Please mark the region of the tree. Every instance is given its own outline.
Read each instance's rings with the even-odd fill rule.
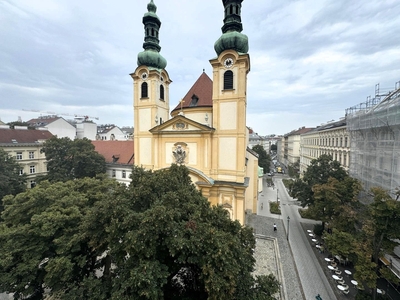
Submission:
[[[264,146],[258,145],[256,145],[252,147],[252,150],[256,152],[258,155],[258,165],[263,168],[263,173],[265,174],[270,171],[271,159],[270,155],[268,154],[267,153],[263,147]]]
[[[315,184],[312,188],[313,196],[314,200],[313,204],[309,206],[309,214],[322,221],[323,229],[326,222],[330,223],[331,227],[335,227],[337,230],[350,232],[355,231],[355,224],[357,221],[357,214],[355,208],[359,205],[358,198],[359,193],[361,190],[361,185],[359,181],[349,176],[347,176],[340,181],[332,177],[328,179],[327,183],[321,184]]]
[[[9,156],[7,152],[0,148],[0,212],[2,211],[2,207],[1,200],[5,195],[15,195],[22,192],[26,189],[26,175],[24,174],[21,175],[19,174],[21,167],[13,157]]]
[[[103,202],[109,199],[118,199],[119,192],[123,187],[113,180],[104,178],[98,179],[85,178],[66,182],[59,182],[52,184],[47,181],[42,182],[34,188],[14,196],[5,196],[4,201],[5,209],[2,215],[3,220],[0,224],[0,284],[0,290],[13,292],[17,298],[32,295],[36,299],[43,299],[44,287],[51,288],[52,293],[65,292],[90,282],[95,284],[99,281],[96,277],[95,272],[106,266],[106,261],[98,258],[105,253],[109,245],[95,239],[104,233],[104,226],[94,226],[102,224],[103,220],[99,220],[91,226],[87,226],[87,216],[97,202]],[[103,299],[101,298],[89,297],[88,299]]]
[[[385,267],[379,264],[379,259],[384,256],[385,253],[392,253],[394,248],[399,245],[400,233],[400,203],[390,197],[390,195],[384,190],[381,188],[375,187],[370,189],[374,198],[374,202],[370,204],[363,221],[361,240],[360,244],[364,245],[363,249],[359,249],[360,258],[363,252],[367,251],[366,259],[370,260],[372,265],[369,269],[370,272],[365,272],[365,275],[360,273],[358,276],[366,276],[373,279],[373,276],[380,276],[384,277],[390,281],[398,283],[399,281],[397,277],[393,275],[393,273]],[[376,280],[370,280],[366,282],[370,288],[376,288]],[[360,268],[361,264],[357,264],[355,269]],[[376,289],[374,289],[374,300],[376,297]]]
[[[338,161],[332,159],[332,157],[324,154],[317,159],[312,160],[306,171],[304,172],[303,177],[296,180],[293,185],[292,192],[291,196],[298,199],[303,207],[314,205],[314,199],[315,201],[313,189],[314,185],[319,184],[326,184],[330,177],[334,178],[340,181],[348,177],[347,173],[342,167]]]
[[[48,163],[47,165],[48,173],[42,180],[46,179],[52,182],[59,181],[65,181],[79,178],[90,177],[94,177],[99,174],[106,172],[106,166],[104,157],[96,152],[92,143],[87,139],[77,139],[73,141],[67,137],[61,138],[53,137],[45,142],[41,151],[45,153]]]
[[[253,277],[255,240],[251,229],[231,220],[226,210],[211,205],[192,184],[186,167],[173,165],[168,169],[151,172],[134,166],[131,185],[127,188],[110,179],[100,178],[87,178],[55,183],[44,181],[35,188],[14,197],[7,196],[5,202],[4,221],[0,227],[0,289],[14,292],[21,296],[36,293],[41,296],[45,285],[57,299],[247,299],[272,300],[280,285],[273,276]]]
[[[288,170],[288,174],[290,177],[294,177],[298,178],[299,176],[300,161],[299,160],[294,163],[290,164],[289,163]]]
[[[348,214],[340,210],[335,214],[332,214],[333,233],[325,235],[325,240],[326,244],[332,253],[343,257],[347,257],[354,263],[356,271],[354,275],[356,280],[365,284],[374,291],[373,296],[375,300],[376,293],[377,278],[382,277],[392,282],[398,283],[398,279],[390,270],[378,261],[387,254],[391,254],[395,246],[399,245],[400,231],[400,203],[390,197],[388,193],[380,188],[372,188],[371,192],[374,197],[374,202],[369,205],[365,205],[359,204],[355,206],[349,207],[349,211],[353,210],[353,213]],[[348,183],[355,179],[347,179]],[[344,186],[342,190],[347,189]],[[339,204],[335,207],[341,207]],[[346,227],[346,218],[348,222]]]

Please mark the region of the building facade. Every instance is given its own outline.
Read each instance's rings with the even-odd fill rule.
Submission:
[[[377,95],[372,99],[346,110],[346,120],[351,139],[351,143],[350,148],[351,152],[349,174],[353,177],[358,179],[363,183],[364,191],[368,193],[371,187],[380,187],[387,191],[393,198],[397,198],[397,192],[400,188],[400,88],[399,84],[393,91],[381,96]]]
[[[132,140],[126,141],[116,141],[110,140],[106,141],[102,140],[98,140],[96,141],[92,141],[96,151],[104,157],[106,161],[106,172],[109,178],[113,178],[119,182],[124,184],[129,185],[131,181],[132,168],[134,163],[134,146]]]
[[[43,175],[47,175],[47,161],[44,153],[41,153],[42,146],[45,141],[53,136],[48,130],[36,130],[32,129],[28,130],[28,128],[23,126],[15,126],[14,129],[10,129],[8,125],[0,125],[0,147],[11,156],[14,157],[21,167],[20,170],[20,174],[27,174],[27,187],[31,188],[35,186],[37,177]]]
[[[27,121],[33,128],[47,130],[51,133],[59,138],[67,137],[73,140],[76,138],[76,128],[63,118],[55,115],[50,115],[46,116],[42,116],[38,118]]]
[[[341,118],[341,120],[324,124],[308,132],[301,135],[300,150],[300,174],[306,171],[312,160],[317,159],[320,155],[325,154],[332,156],[332,158],[340,163],[345,170],[348,170],[350,161],[350,139],[345,120]]]
[[[248,130],[246,126],[246,102],[247,75],[250,70],[250,57],[248,53],[248,40],[246,35],[242,34],[241,11],[242,0],[223,1],[225,18],[221,36],[214,45],[217,56],[209,61],[213,70],[212,80],[203,72],[193,86],[175,109],[169,115],[169,87],[172,82],[166,69],[167,61],[160,55],[159,34],[161,22],[156,14],[156,7],[152,0],[148,5],[148,11],[143,18],[145,32],[144,51],[138,54],[138,66],[132,75],[134,95],[134,142],[135,164],[154,170],[166,168],[175,163],[187,166],[192,180],[213,205],[222,205],[229,213],[232,219],[238,220],[244,225],[245,211],[256,211],[258,168],[251,162],[257,159],[248,149]]]
[[[301,134],[307,133],[308,132],[314,128],[310,128],[302,127],[297,130],[293,130],[293,131],[285,135],[284,134],[283,140],[281,146],[283,146],[281,150],[282,152],[283,150],[283,159],[280,161],[286,166],[288,166],[296,163],[300,161],[300,144],[301,140],[300,138]]]

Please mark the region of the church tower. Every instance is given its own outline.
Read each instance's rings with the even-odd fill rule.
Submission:
[[[154,127],[161,124],[169,119],[169,85],[171,81],[166,70],[167,60],[159,53],[161,49],[159,42],[159,31],[161,26],[161,22],[156,13],[157,7],[152,0],[147,6],[148,12],[144,14],[143,20],[145,36],[143,46],[144,50],[138,54],[137,61],[138,66],[134,73],[130,74],[133,80],[134,98],[134,142],[135,164],[143,167],[147,169],[153,169],[155,164],[154,160],[156,155],[154,152],[157,148],[152,135],[149,130]]]
[[[223,0],[224,10],[224,24],[222,28],[222,35],[215,43],[214,48],[217,54],[216,58],[210,60],[213,70],[213,128],[215,128],[213,143],[213,151],[217,159],[213,160],[212,171],[212,177],[219,181],[234,182],[240,185],[246,185],[246,156],[247,142],[246,109],[247,102],[246,98],[247,80],[247,75],[250,70],[250,58],[248,54],[249,49],[247,36],[242,33],[241,10],[243,0]]]

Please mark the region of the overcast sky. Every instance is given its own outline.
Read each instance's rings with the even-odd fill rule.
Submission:
[[[345,109],[365,101],[367,96],[375,94],[375,84],[380,83],[381,92],[394,89],[396,82],[400,81],[400,0],[297,0],[245,0],[242,4],[243,33],[249,37],[251,68],[248,78],[247,107],[247,125],[260,134],[284,134],[303,126],[314,127],[331,120],[337,120],[345,115]],[[75,114],[99,117],[98,124],[114,123],[119,126],[133,126],[133,86],[130,74],[136,69],[137,53],[143,50],[144,32],[142,18],[147,9],[148,0],[0,0],[0,119],[4,122],[16,121],[20,115],[24,122],[41,114],[22,109],[59,113],[66,119]],[[213,0],[154,0],[162,24],[160,32],[161,53],[169,63],[166,68],[173,82],[170,87],[171,110],[185,94],[204,70],[212,78],[209,60],[216,57],[213,45],[220,36],[223,23],[223,1]]]

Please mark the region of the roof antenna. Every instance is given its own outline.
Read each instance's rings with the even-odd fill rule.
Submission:
[[[205,70],[203,67],[203,72],[204,74]]]

